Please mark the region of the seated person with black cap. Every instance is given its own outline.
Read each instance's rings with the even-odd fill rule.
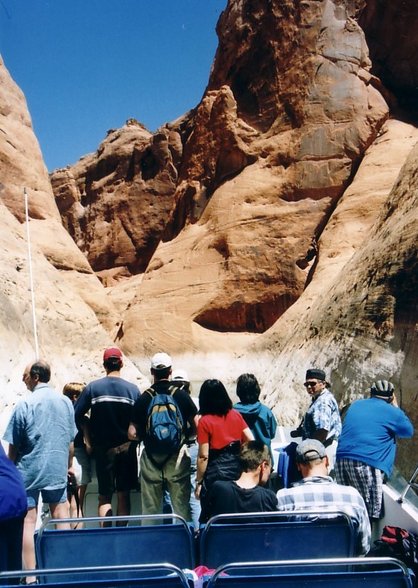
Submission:
[[[325,517],[328,510],[345,512],[351,518],[358,533],[356,545],[356,555],[364,555],[369,551],[371,534],[370,524],[365,504],[358,491],[351,487],[338,484],[328,475],[328,459],[325,448],[319,440],[307,439],[298,445],[296,451],[296,458],[297,466],[302,476],[302,480],[294,484],[292,488],[287,488],[277,491],[278,511],[287,511],[291,512],[302,510],[323,511]]]
[[[330,471],[332,471],[334,464],[338,438],[341,432],[341,420],[338,405],[333,395],[327,387],[326,376],[324,371],[320,369],[315,368],[307,370],[306,377],[304,385],[312,400],[311,404],[304,417],[298,429],[290,433],[292,437],[300,436],[304,439],[317,439],[326,447],[329,460]]]

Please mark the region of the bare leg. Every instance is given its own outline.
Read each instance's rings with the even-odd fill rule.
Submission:
[[[61,503],[50,503],[49,506],[52,518],[56,519],[60,519],[69,518],[69,505],[68,501]],[[70,523],[61,523],[56,525],[56,529],[71,529]]]
[[[83,484],[85,485],[81,485],[78,487],[78,491],[80,510],[80,516],[84,517],[84,502],[87,489],[87,484]]]
[[[98,505],[98,516],[101,517],[108,517],[113,515],[112,507],[111,502],[111,496],[104,496],[99,494]],[[103,526],[111,526],[111,522],[109,523],[104,522],[100,525]]]
[[[34,540],[34,536],[37,517],[37,507],[29,508],[24,520],[22,555],[24,569],[36,569],[36,561]],[[26,579],[27,583],[35,582],[36,578],[35,576],[28,576]]]
[[[82,515],[80,514],[79,516],[78,512],[76,499],[74,495],[69,496],[69,513],[71,518],[79,518],[77,517]],[[74,523],[72,525],[74,529],[77,525],[78,524]]]
[[[76,518],[80,518],[84,517],[84,501],[87,488],[87,484],[83,485],[79,485],[77,488],[78,500],[78,506],[74,495],[70,504],[71,517]],[[83,528],[84,524],[82,522],[73,523],[73,528]]]

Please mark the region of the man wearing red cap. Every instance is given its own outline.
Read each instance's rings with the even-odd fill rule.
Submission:
[[[103,365],[106,372],[106,376],[87,385],[75,406],[75,418],[78,429],[83,430],[83,417],[90,409],[89,435],[91,442],[91,447],[86,443],[87,450],[92,452],[96,462],[99,497],[98,514],[103,517],[112,515],[111,499],[115,489],[117,493],[117,515],[130,515],[130,491],[137,485],[137,460],[136,449],[137,443],[128,440],[128,429],[132,416],[133,407],[139,396],[139,388],[121,377],[120,372],[123,365],[122,354],[119,348],[112,347],[105,350],[103,358]]]

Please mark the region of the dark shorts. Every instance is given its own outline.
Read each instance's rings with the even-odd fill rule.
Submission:
[[[98,491],[101,496],[111,496],[115,491],[120,492],[129,491],[137,487],[138,480],[136,442],[127,442],[117,447],[109,448],[96,447],[94,450],[94,457],[96,461],[96,471],[98,483]]]
[[[26,491],[27,497],[27,504],[29,509],[38,507],[39,496],[41,493],[43,504],[56,504],[65,503],[67,500],[67,484],[61,488],[52,490],[46,489],[28,490]]]

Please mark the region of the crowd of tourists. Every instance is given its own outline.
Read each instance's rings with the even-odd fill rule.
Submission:
[[[86,385],[76,382],[66,384],[61,395],[49,386],[50,368],[46,361],[35,361],[24,370],[23,380],[31,394],[16,406],[3,437],[9,445],[7,458],[0,444],[0,570],[36,568],[34,537],[40,497],[54,519],[82,518],[87,487],[95,470],[98,486],[98,514],[107,525],[106,517],[113,515],[128,516],[131,511],[132,490],[140,490],[140,512],[147,515],[158,515],[169,510],[192,524],[196,530],[216,514],[276,511],[319,510],[325,514],[330,510],[343,511],[354,520],[357,533],[357,554],[366,554],[370,547],[371,522],[383,516],[383,483],[391,474],[395,458],[396,437],[412,437],[413,427],[407,416],[398,406],[393,384],[379,379],[370,387],[370,398],[353,402],[341,422],[340,412],[323,370],[315,368],[307,370],[304,385],[311,398],[311,403],[299,426],[291,434],[296,440],[280,450],[288,455],[285,479],[273,471],[272,441],[276,434],[277,423],[273,411],[260,401],[260,386],[254,374],[241,374],[236,383],[237,404],[233,403],[223,383],[216,378],[203,381],[197,398],[193,398],[187,371],[173,369],[171,356],[161,351],[151,358],[152,385],[141,393],[137,386],[122,377],[123,357],[119,348],[112,347],[105,350],[103,360],[105,376]],[[116,512],[112,508],[112,498],[116,493]],[[68,528],[71,523],[62,521],[61,528]]]

